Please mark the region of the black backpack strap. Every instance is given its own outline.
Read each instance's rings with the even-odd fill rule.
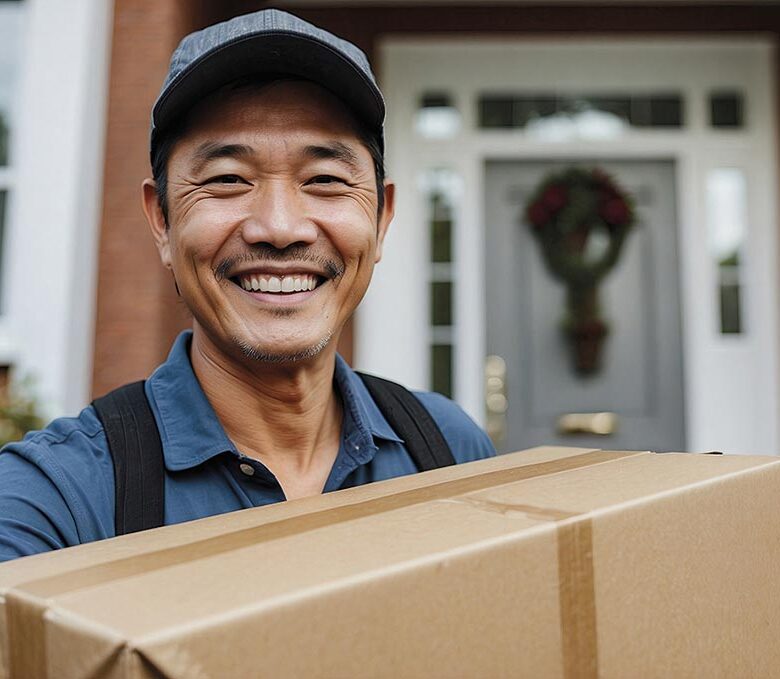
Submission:
[[[358,373],[379,408],[397,434],[404,440],[407,451],[421,472],[455,464],[455,460],[447,443],[438,426],[427,410],[411,392],[399,384],[371,375]]]
[[[158,428],[144,391],[144,382],[140,381],[123,386],[98,399],[92,403],[104,428],[114,465],[115,487],[115,525],[116,535],[121,535],[164,525],[164,459]]]

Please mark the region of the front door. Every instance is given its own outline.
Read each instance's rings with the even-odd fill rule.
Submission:
[[[674,161],[655,160],[540,161],[502,160],[485,163],[485,188],[487,353],[503,358],[506,413],[491,415],[500,451],[512,451],[546,443],[615,449],[685,450],[681,328],[679,293]],[[537,243],[524,219],[525,207],[536,186],[551,171],[572,165],[601,167],[634,197],[638,221],[630,233],[618,263],[600,286],[601,311],[609,327],[599,372],[583,378],[573,369],[570,347],[560,326],[565,313],[565,288],[546,270]],[[594,434],[588,430],[595,424],[597,429],[606,423],[609,434]],[[615,414],[595,420],[587,415],[600,412]]]

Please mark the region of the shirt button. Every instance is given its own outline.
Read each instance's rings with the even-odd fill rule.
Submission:
[[[255,470],[253,466],[249,464],[245,463],[241,463],[239,466],[240,471],[247,476],[254,476]]]

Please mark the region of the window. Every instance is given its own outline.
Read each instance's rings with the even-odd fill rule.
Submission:
[[[453,397],[454,371],[453,359],[455,334],[454,329],[454,258],[453,254],[455,197],[458,190],[458,176],[450,169],[438,168],[424,173],[422,184],[428,211],[429,255],[429,345],[430,371],[429,380],[431,389],[449,397]]]
[[[743,170],[736,168],[718,168],[709,172],[706,184],[708,229],[710,250],[716,270],[717,300],[720,315],[719,326],[720,333],[726,335],[738,335],[744,332],[742,310],[743,251],[747,228],[747,189],[745,176]]]
[[[628,128],[645,129],[681,129],[684,125],[684,108],[682,94],[674,92],[663,92],[644,94],[598,92],[564,94],[551,92],[547,93],[501,93],[481,95],[478,102],[478,124],[481,129],[523,129],[529,136],[547,139],[554,139],[562,135],[598,139],[617,137]]]
[[[461,124],[461,117],[451,98],[447,93],[439,92],[428,92],[421,97],[415,117],[415,130],[420,137],[427,139],[447,139],[452,137],[459,131]]]
[[[11,141],[14,129],[15,107],[23,34],[25,4],[17,0],[0,0],[0,263],[1,263],[7,223],[9,200],[13,187],[14,174]],[[0,300],[2,300],[2,290],[0,290]]]
[[[744,98],[742,94],[738,92],[724,92],[712,92],[709,98],[710,118],[710,125],[715,128],[738,129],[743,127],[744,123]]]

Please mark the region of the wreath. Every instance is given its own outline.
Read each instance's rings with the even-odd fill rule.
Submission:
[[[562,327],[574,347],[574,367],[577,373],[588,376],[600,368],[601,347],[608,332],[607,323],[601,318],[598,300],[598,285],[617,263],[627,235],[636,222],[633,199],[610,175],[598,168],[573,167],[548,174],[534,192],[525,211],[525,217],[539,245],[544,262],[551,274],[567,287],[567,313]]]

